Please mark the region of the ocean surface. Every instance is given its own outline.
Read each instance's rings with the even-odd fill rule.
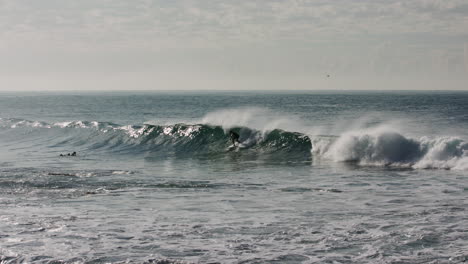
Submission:
[[[0,263],[409,263],[460,263],[468,261],[468,92],[345,92],[126,92],[0,93]],[[242,146],[230,149],[229,130],[239,133]]]

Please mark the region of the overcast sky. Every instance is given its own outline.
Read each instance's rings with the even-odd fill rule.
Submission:
[[[259,0],[206,0],[202,1],[184,0],[0,0],[0,90],[100,90],[117,89],[121,90],[252,89],[376,89],[438,89],[443,90],[468,89],[468,0]]]

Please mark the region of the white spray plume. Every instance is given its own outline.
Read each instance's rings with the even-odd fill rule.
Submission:
[[[240,127],[238,126],[253,128],[265,132],[277,129],[281,129],[289,131],[301,132],[305,129],[300,119],[293,116],[289,116],[263,108],[249,107],[251,108],[237,108],[221,110],[209,113],[202,118],[201,123],[205,124],[222,126],[226,131],[233,127]]]

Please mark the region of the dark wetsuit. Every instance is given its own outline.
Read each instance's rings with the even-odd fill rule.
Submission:
[[[66,154],[60,154],[61,157],[68,156],[75,156],[78,154],[75,152],[71,153],[69,153],[65,155]]]
[[[239,136],[240,138],[239,134],[236,133],[232,131],[230,131],[230,137],[232,144],[235,144],[236,142],[240,143],[239,140]]]

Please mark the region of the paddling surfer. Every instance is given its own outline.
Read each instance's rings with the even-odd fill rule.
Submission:
[[[68,156],[75,156],[78,154],[75,152],[71,152],[73,153],[64,154],[60,154],[61,157]]]

